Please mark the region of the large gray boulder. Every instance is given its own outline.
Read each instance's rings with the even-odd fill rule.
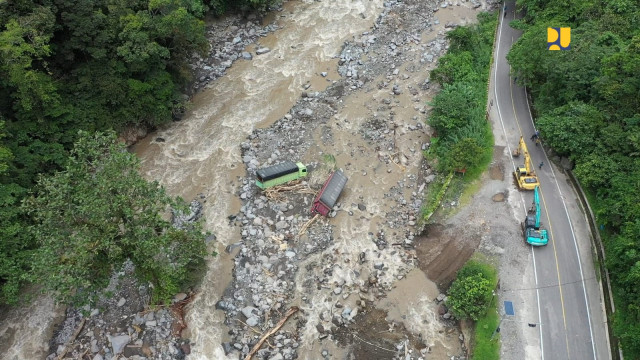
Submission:
[[[111,337],[111,346],[114,354],[118,354],[122,352],[123,351],[125,346],[129,343],[131,339],[128,335],[119,335],[121,336],[117,336]]]

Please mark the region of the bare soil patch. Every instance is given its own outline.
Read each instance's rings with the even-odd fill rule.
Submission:
[[[341,346],[351,345],[348,353],[349,359],[365,359],[390,360],[396,358],[397,352],[396,344],[404,340],[409,342],[410,348],[423,349],[427,347],[423,342],[405,329],[404,325],[394,322],[388,322],[386,318],[388,312],[375,308],[369,311],[363,311],[357,315],[353,324],[348,327],[341,327],[335,334],[335,338]]]
[[[449,284],[453,281],[458,270],[471,256],[475,250],[481,238],[474,239],[465,237],[465,234],[458,230],[456,226],[448,225],[434,224],[427,227],[422,236],[416,237],[416,247],[419,267],[426,273],[430,280],[434,281],[440,288],[447,288]]]
[[[506,199],[507,195],[506,196],[505,192],[499,192],[501,193],[496,193],[496,194],[492,196],[492,201],[497,202],[502,202]]]
[[[491,165],[489,171],[489,175],[492,180],[504,180],[505,169],[501,161],[494,161]],[[504,146],[494,146],[493,159],[499,159],[502,154],[504,150]]]

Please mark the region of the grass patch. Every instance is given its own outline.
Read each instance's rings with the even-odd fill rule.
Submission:
[[[442,200],[438,204],[445,204],[433,210],[438,210],[438,219],[447,218],[454,215],[463,208],[470,203],[472,196],[477,193],[483,184],[478,177],[470,181],[470,177],[459,174],[454,174],[452,180],[444,194]],[[438,184],[436,191],[432,192],[429,190],[430,197],[427,198],[427,201],[435,201],[435,195],[441,188],[442,184]],[[457,202],[456,206],[447,206],[447,204],[451,204],[453,202]]]
[[[472,341],[472,346],[473,352],[472,359],[477,360],[486,360],[499,359],[500,347],[500,332],[493,335],[500,322],[500,317],[498,311],[497,300],[495,296],[488,309],[487,313],[476,322]]]
[[[435,179],[431,182],[427,188],[425,196],[425,205],[427,204],[430,206],[423,206],[422,211],[422,215],[424,219],[429,212],[433,212],[437,207],[437,199],[439,194],[443,188],[445,180],[445,176],[438,174]]]
[[[336,166],[336,160],[334,155],[329,154],[325,154],[322,156],[323,160],[323,164],[326,168],[330,170],[334,170]]]
[[[437,210],[445,195],[449,186],[455,174],[451,173],[447,176],[438,175],[435,180],[431,184],[428,189],[425,203],[422,208],[421,216],[421,220],[423,224],[427,223],[431,217]]]
[[[463,207],[467,205],[471,200],[472,196],[477,193],[483,184],[481,180],[477,179],[467,183],[462,192],[460,196],[458,201],[459,207]]]
[[[433,222],[439,222],[455,214],[460,208],[459,206],[451,206],[450,204],[454,202],[458,203],[459,199],[461,193],[465,187],[465,185],[461,175],[459,174],[454,174],[450,184],[444,193],[442,198],[440,202],[441,206],[439,206],[437,214],[437,219],[434,219]]]
[[[444,204],[449,204],[454,201],[457,201],[465,187],[465,182],[461,174],[454,174],[448,190],[443,199]]]

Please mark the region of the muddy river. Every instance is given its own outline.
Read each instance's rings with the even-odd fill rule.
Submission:
[[[257,56],[250,61],[238,61],[211,87],[194,96],[190,111],[181,122],[170,128],[150,135],[134,147],[141,160],[146,178],[159,180],[170,192],[190,201],[202,192],[207,198],[203,211],[207,229],[215,232],[219,243],[219,256],[211,261],[200,293],[190,309],[187,318],[192,340],[196,345],[192,350],[194,354],[201,354],[203,359],[224,359],[225,355],[220,345],[225,331],[223,313],[214,308],[231,277],[231,261],[223,250],[226,245],[240,241],[240,233],[227,225],[228,215],[236,213],[240,205],[236,195],[237,178],[244,173],[239,144],[258,126],[268,126],[286,114],[300,96],[305,83],[312,82],[313,90],[320,91],[329,84],[320,74],[326,72],[329,79],[337,77],[337,56],[345,40],[370,28],[382,8],[382,0],[357,0],[340,2],[291,1],[286,3],[282,12],[274,14],[278,23],[284,23],[281,29],[260,40],[260,45],[272,49],[269,53]],[[166,139],[163,143],[154,141],[158,136]]]

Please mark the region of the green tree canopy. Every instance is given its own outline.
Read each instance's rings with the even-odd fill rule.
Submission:
[[[74,141],[78,130],[90,131],[112,129],[121,130],[131,125],[156,126],[171,121],[173,116],[181,107],[180,88],[189,80],[190,69],[187,64],[193,52],[203,53],[209,48],[205,36],[203,17],[205,8],[201,0],[79,1],[60,1],[40,4],[33,0],[26,0],[12,6],[1,6],[0,46],[0,114],[6,119],[7,145],[17,158],[9,169],[10,176],[19,186],[30,187],[35,181],[37,173],[59,169]]]
[[[496,271],[490,265],[470,260],[458,271],[456,279],[452,284],[448,292],[447,305],[456,318],[478,320],[481,316],[485,314],[487,307],[493,295],[493,290],[496,286],[497,278]]]
[[[470,138],[465,138],[453,145],[449,158],[450,163],[446,165],[450,171],[454,171],[465,170],[473,167],[479,165],[483,157],[483,149],[476,139]]]
[[[439,136],[444,136],[457,131],[463,128],[473,120],[473,114],[468,110],[472,109],[477,101],[476,90],[472,85],[465,82],[457,82],[451,85],[446,84],[440,92],[434,99],[432,103],[433,109],[429,119],[429,123],[436,131]]]
[[[273,5],[281,4],[284,0],[208,0],[207,5],[212,9],[215,14],[222,14],[227,11],[234,10],[244,11],[257,10],[265,10]]]
[[[139,175],[139,160],[118,142],[114,132],[91,134],[82,131],[65,168],[51,176],[41,176],[34,193],[23,205],[36,222],[31,229],[32,236],[36,238],[40,246],[34,257],[34,278],[63,301],[72,302],[88,298],[94,291],[102,288],[107,284],[112,272],[129,259],[135,264],[137,276],[154,284],[154,300],[165,300],[178,291],[190,268],[202,262],[205,252],[204,237],[197,224],[182,230],[172,227],[167,217],[170,208],[185,208],[181,199],[169,197],[157,183],[149,183]]]
[[[427,220],[434,212],[451,182],[475,180],[485,170],[492,156],[493,136],[490,125],[486,120],[487,88],[492,49],[497,21],[497,13],[478,13],[479,24],[459,27],[447,33],[450,44],[447,54],[438,61],[438,67],[431,72],[430,78],[440,85],[441,89],[432,101],[427,104],[433,107],[427,119],[428,125],[436,131],[431,139],[431,145],[425,155],[437,168],[438,172],[449,173],[448,180],[436,181],[436,190],[432,191],[423,210],[423,219]],[[458,179],[453,177],[454,171],[462,171],[468,176]]]
[[[41,6],[34,6],[33,12],[28,15],[9,19],[0,33],[0,75],[0,87],[12,89],[11,96],[14,100],[11,111],[21,115],[27,115],[36,119],[43,120],[46,115],[59,104],[59,99],[54,81],[45,70],[47,64],[44,59],[51,54],[50,42],[54,25],[54,15],[49,8]]]
[[[456,82],[473,80],[472,76],[477,76],[473,69],[473,59],[472,54],[468,51],[463,51],[458,53],[449,53],[440,58],[438,63],[438,67],[430,73],[430,79],[437,82],[442,85],[447,84],[451,84]]]
[[[604,59],[602,75],[598,79],[597,88],[602,99],[602,106],[614,115],[616,119],[620,119],[634,116],[640,114],[640,77],[637,75],[640,74],[640,34],[633,37],[626,47]]]
[[[208,47],[202,19],[206,8],[202,0],[103,0],[89,1],[63,0],[49,1],[22,0],[18,1],[0,1],[0,119],[4,121],[6,137],[0,140],[0,236],[0,302],[14,302],[19,288],[31,266],[32,253],[38,246],[25,230],[34,221],[19,205],[40,176],[63,168],[80,130],[91,131],[113,129],[120,131],[131,126],[154,127],[168,122],[183,108],[180,92],[188,82],[191,70],[187,63],[195,52],[204,54]]]
[[[15,303],[20,286],[26,279],[25,275],[29,268],[31,252],[29,250],[31,243],[24,234],[25,224],[22,220],[19,205],[20,200],[25,193],[25,189],[13,184],[4,184],[0,182],[0,301],[4,303]],[[0,143],[0,178],[5,176],[10,163],[14,158],[9,149]],[[0,118],[0,141],[4,138],[4,123]]]
[[[559,154],[576,156],[591,153],[597,146],[601,130],[605,124],[602,113],[596,107],[579,102],[573,102],[563,106],[559,107],[541,117],[538,121],[541,131],[541,135]]]

